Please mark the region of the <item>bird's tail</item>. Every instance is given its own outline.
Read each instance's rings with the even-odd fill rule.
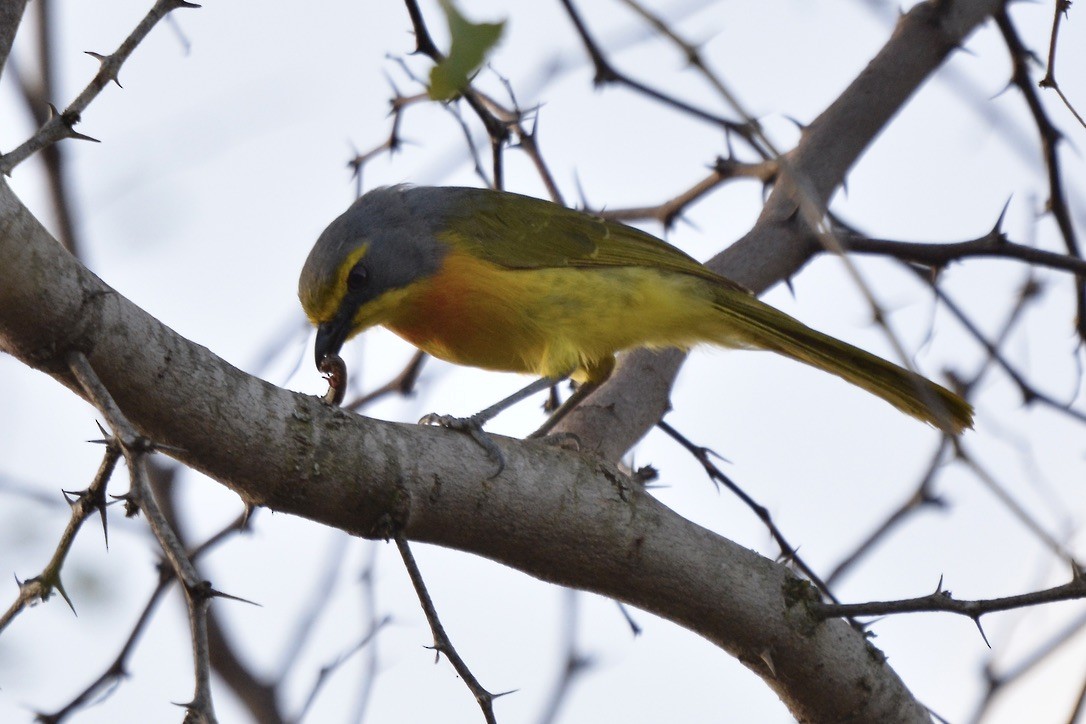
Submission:
[[[762,302],[752,295],[729,289],[721,290],[715,305],[727,318],[724,344],[773,351],[833,374],[878,396],[903,412],[956,436],[973,425],[973,407],[953,392],[915,373],[849,344],[814,330],[784,313]]]

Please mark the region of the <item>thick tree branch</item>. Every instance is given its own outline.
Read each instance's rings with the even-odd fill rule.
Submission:
[[[176,458],[226,484],[249,502],[309,518],[363,536],[379,535],[392,521],[408,538],[477,553],[546,580],[616,598],[665,617],[704,636],[733,655],[765,680],[800,721],[927,721],[926,713],[863,636],[841,621],[814,622],[803,605],[814,593],[786,569],[675,514],[610,465],[590,455],[495,437],[507,463],[503,475],[488,481],[493,465],[468,437],[447,430],[375,421],[326,406],[313,397],[289,392],[246,374],[173,332],[104,284],[63,250],[20,203],[4,182],[0,185],[0,348],[79,392],[65,361],[73,350],[82,351],[116,404],[142,435],[169,446]]]

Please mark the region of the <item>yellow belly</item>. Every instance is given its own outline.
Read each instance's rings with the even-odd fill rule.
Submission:
[[[696,277],[639,267],[509,270],[454,252],[448,256],[440,273],[406,291],[382,323],[394,332],[432,355],[458,364],[550,376],[592,376],[593,371],[609,369],[615,352],[638,346],[687,346],[719,336],[720,314],[713,308],[711,284]]]

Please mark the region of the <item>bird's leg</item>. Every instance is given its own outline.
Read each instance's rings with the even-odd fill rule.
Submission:
[[[419,424],[430,425],[437,425],[467,433],[498,463],[497,471],[490,477],[496,477],[504,468],[504,459],[498,447],[482,430],[485,424],[509,407],[561,381],[564,378],[543,377],[491,406],[469,417],[464,418],[433,413],[428,414],[419,420]],[[563,408],[559,408],[557,415]]]
[[[529,438],[540,438],[546,436],[554,427],[592,392],[600,386],[599,382],[589,380],[580,384],[569,397],[551,415]]]
[[[582,363],[583,380],[567,400],[546,420],[542,426],[528,437],[532,438],[541,438],[545,436],[575,408],[610,377],[614,369],[616,362],[614,356],[606,356],[587,363]]]

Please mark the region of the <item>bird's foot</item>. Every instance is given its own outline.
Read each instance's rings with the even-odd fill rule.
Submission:
[[[497,445],[489,435],[482,430],[485,420],[478,415],[462,418],[449,415],[431,413],[426,415],[419,420],[419,425],[434,425],[468,434],[487,454],[496,463],[497,469],[488,477],[491,479],[498,476],[504,470],[505,464],[504,457]]]

